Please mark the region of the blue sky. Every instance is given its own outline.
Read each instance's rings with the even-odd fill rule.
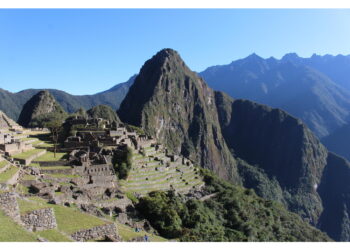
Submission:
[[[273,56],[279,58],[289,52],[295,52],[304,57],[308,57],[314,54],[350,54],[350,10],[319,10],[277,9],[273,10],[259,9],[208,9],[204,10],[184,9],[87,9],[83,10],[75,9],[26,9],[0,9],[0,88],[15,92],[28,88],[57,88],[73,94],[91,94],[108,89],[118,83],[126,81],[131,75],[138,73],[144,62],[162,48],[172,48],[178,51],[189,67],[195,71],[201,71],[209,66],[229,63],[234,60],[245,57],[254,52],[263,57]]]

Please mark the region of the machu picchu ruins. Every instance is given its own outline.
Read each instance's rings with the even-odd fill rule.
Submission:
[[[37,128],[25,129],[8,119],[2,112],[4,119],[2,119],[0,137],[0,207],[4,212],[8,216],[24,230],[35,234],[38,240],[46,241],[53,237],[58,237],[65,241],[87,241],[96,240],[119,241],[127,240],[136,241],[144,240],[140,230],[148,234],[150,240],[162,240],[147,220],[140,218],[135,209],[132,201],[133,197],[139,198],[152,191],[163,191],[172,190],[177,193],[184,195],[200,191],[204,183],[198,169],[190,160],[178,155],[171,154],[167,149],[153,138],[144,134],[138,129],[118,121],[110,121],[100,118],[81,117],[77,115],[69,117],[63,122],[60,137],[62,142],[55,152],[51,135],[49,129]],[[65,230],[64,219],[57,214],[67,209],[67,213],[75,213],[92,221],[90,225],[72,230]],[[118,170],[118,164],[129,168],[122,178]],[[136,237],[132,238],[118,233],[118,227]],[[138,232],[133,232],[134,228],[138,228]]]

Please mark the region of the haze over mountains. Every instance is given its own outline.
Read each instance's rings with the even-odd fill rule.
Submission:
[[[350,86],[349,82],[350,62],[350,56],[317,56],[315,55],[310,58],[301,58],[294,54],[287,54],[280,61],[274,58],[264,59],[254,54],[243,59],[235,61],[228,65],[214,66],[208,68],[200,74],[212,88],[225,92],[235,98],[239,98],[248,99],[274,107],[278,107],[303,120],[318,137],[324,137],[346,124],[350,119]]]

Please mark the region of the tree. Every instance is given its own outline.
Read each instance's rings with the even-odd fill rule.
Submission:
[[[59,135],[62,130],[62,126],[63,120],[61,119],[54,119],[56,120],[51,120],[45,123],[45,127],[49,129],[51,133],[54,144],[54,158],[56,158],[56,154],[58,141]]]

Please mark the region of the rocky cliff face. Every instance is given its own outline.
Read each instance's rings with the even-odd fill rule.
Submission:
[[[53,96],[47,91],[41,91],[35,95],[24,105],[18,120],[19,124],[25,127],[33,127],[37,126],[41,127],[43,126],[42,121],[47,119],[50,117],[55,117],[63,116],[66,114],[62,107],[58,104]]]
[[[242,159],[255,168],[255,171],[263,171],[267,176],[270,182],[277,181],[277,187],[282,190],[282,201],[293,211],[301,215],[315,225],[322,210],[321,200],[316,190],[321,178],[323,169],[326,164],[327,150],[304,124],[299,120],[278,109],[273,109],[269,107],[245,100],[234,100],[223,93],[217,92],[216,97],[219,113],[220,120],[224,137],[230,149],[234,151],[236,156]],[[261,181],[256,181],[254,188],[259,189],[261,185]],[[244,169],[240,169],[240,173],[247,174],[248,169],[245,166]],[[266,196],[263,192],[261,196]]]
[[[205,82],[187,67],[176,51],[169,49],[164,49],[157,54],[145,63],[118,111],[118,115],[122,121],[136,126],[141,126],[146,132],[155,137],[175,153],[180,153],[202,166],[213,170],[220,176],[238,183],[239,179],[236,170],[236,163],[228,149],[222,136],[216,109],[214,91],[207,86]]]
[[[338,241],[350,241],[350,221],[349,217],[350,211],[350,185],[349,181],[350,179],[350,163],[344,159],[332,153],[328,153],[327,164],[324,171],[318,191],[322,199],[324,209],[319,221],[318,226],[321,230],[326,232],[329,236]]]

